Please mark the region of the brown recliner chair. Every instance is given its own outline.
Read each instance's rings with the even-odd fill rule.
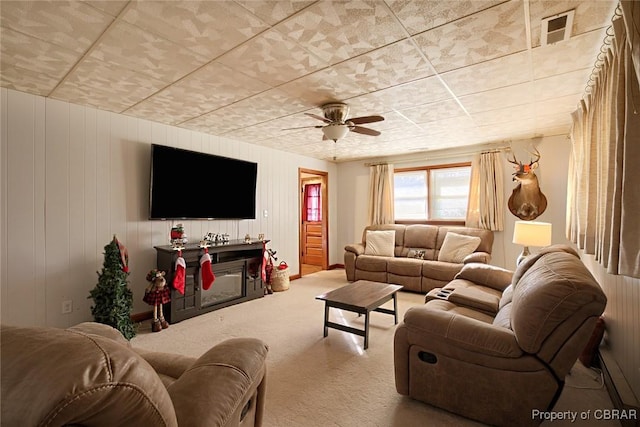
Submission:
[[[55,328],[2,326],[1,333],[2,368],[1,377],[1,423],[8,426],[64,425],[93,426],[257,426],[261,424],[264,408],[266,357],[268,349],[260,340],[249,338],[238,338],[225,341],[213,347],[197,359],[181,355],[146,351],[135,351],[117,330],[102,324],[87,322],[65,330]]]
[[[499,426],[536,425],[543,421],[534,413],[552,409],[563,387],[565,377],[586,345],[606,304],[606,297],[596,281],[583,264],[574,249],[560,245],[547,248],[523,261],[513,275],[513,283],[505,288],[502,269],[497,270],[498,280],[493,280],[487,266],[481,266],[480,275],[467,272],[466,277],[485,278],[484,283],[478,283],[479,291],[493,289],[502,293],[497,313],[491,314],[485,304],[480,311],[472,300],[475,291],[468,292],[473,285],[469,280],[459,278],[458,287],[466,290],[468,305],[461,298],[455,303],[448,300],[447,294],[429,301],[424,305],[410,308],[395,333],[394,351],[396,388],[399,393],[478,421]]]

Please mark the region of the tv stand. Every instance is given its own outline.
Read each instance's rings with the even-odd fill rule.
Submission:
[[[187,244],[181,251],[186,264],[185,273],[185,285],[184,294],[179,293],[172,285],[175,272],[175,263],[178,257],[178,251],[169,245],[155,246],[157,253],[157,268],[166,272],[165,278],[171,289],[171,301],[163,306],[163,311],[169,322],[173,323],[231,305],[240,303],[264,296],[264,285],[261,278],[261,268],[263,257],[263,240],[253,240],[247,243],[243,240],[232,240],[228,242],[215,244],[208,247],[208,252],[211,257],[211,266],[216,278],[209,290],[204,290],[201,285],[200,260],[205,250],[197,244]]]

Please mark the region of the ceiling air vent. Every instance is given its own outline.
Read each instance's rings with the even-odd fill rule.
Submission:
[[[542,19],[541,28],[541,45],[544,46],[567,40],[570,38],[574,15],[574,10],[568,11]]]

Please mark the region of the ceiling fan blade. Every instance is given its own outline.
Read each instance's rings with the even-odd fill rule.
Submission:
[[[373,136],[379,136],[381,133],[378,131],[368,128],[359,126],[355,126],[350,128],[351,131],[362,134]]]
[[[309,116],[317,119],[327,123],[331,123],[331,120],[325,118],[321,116],[311,113],[303,113]]]
[[[297,127],[281,129],[284,131],[285,130],[294,130],[310,128],[321,128],[324,126],[320,125],[315,125],[317,126],[309,126]]]
[[[385,120],[384,119],[384,117],[376,115],[374,116],[367,116],[352,118],[347,119],[347,121],[349,121],[356,125],[361,124],[377,122]]]

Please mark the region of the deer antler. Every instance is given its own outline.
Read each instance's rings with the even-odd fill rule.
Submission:
[[[516,157],[514,153],[511,153],[513,158],[513,160],[507,159],[510,163],[514,164],[519,167],[521,166],[521,163],[517,161]]]
[[[529,166],[530,164],[530,166],[538,162],[541,157],[541,155],[537,149],[537,148],[534,147],[535,154],[530,152],[529,153],[537,157],[535,158],[537,159],[533,160],[531,159]]]

